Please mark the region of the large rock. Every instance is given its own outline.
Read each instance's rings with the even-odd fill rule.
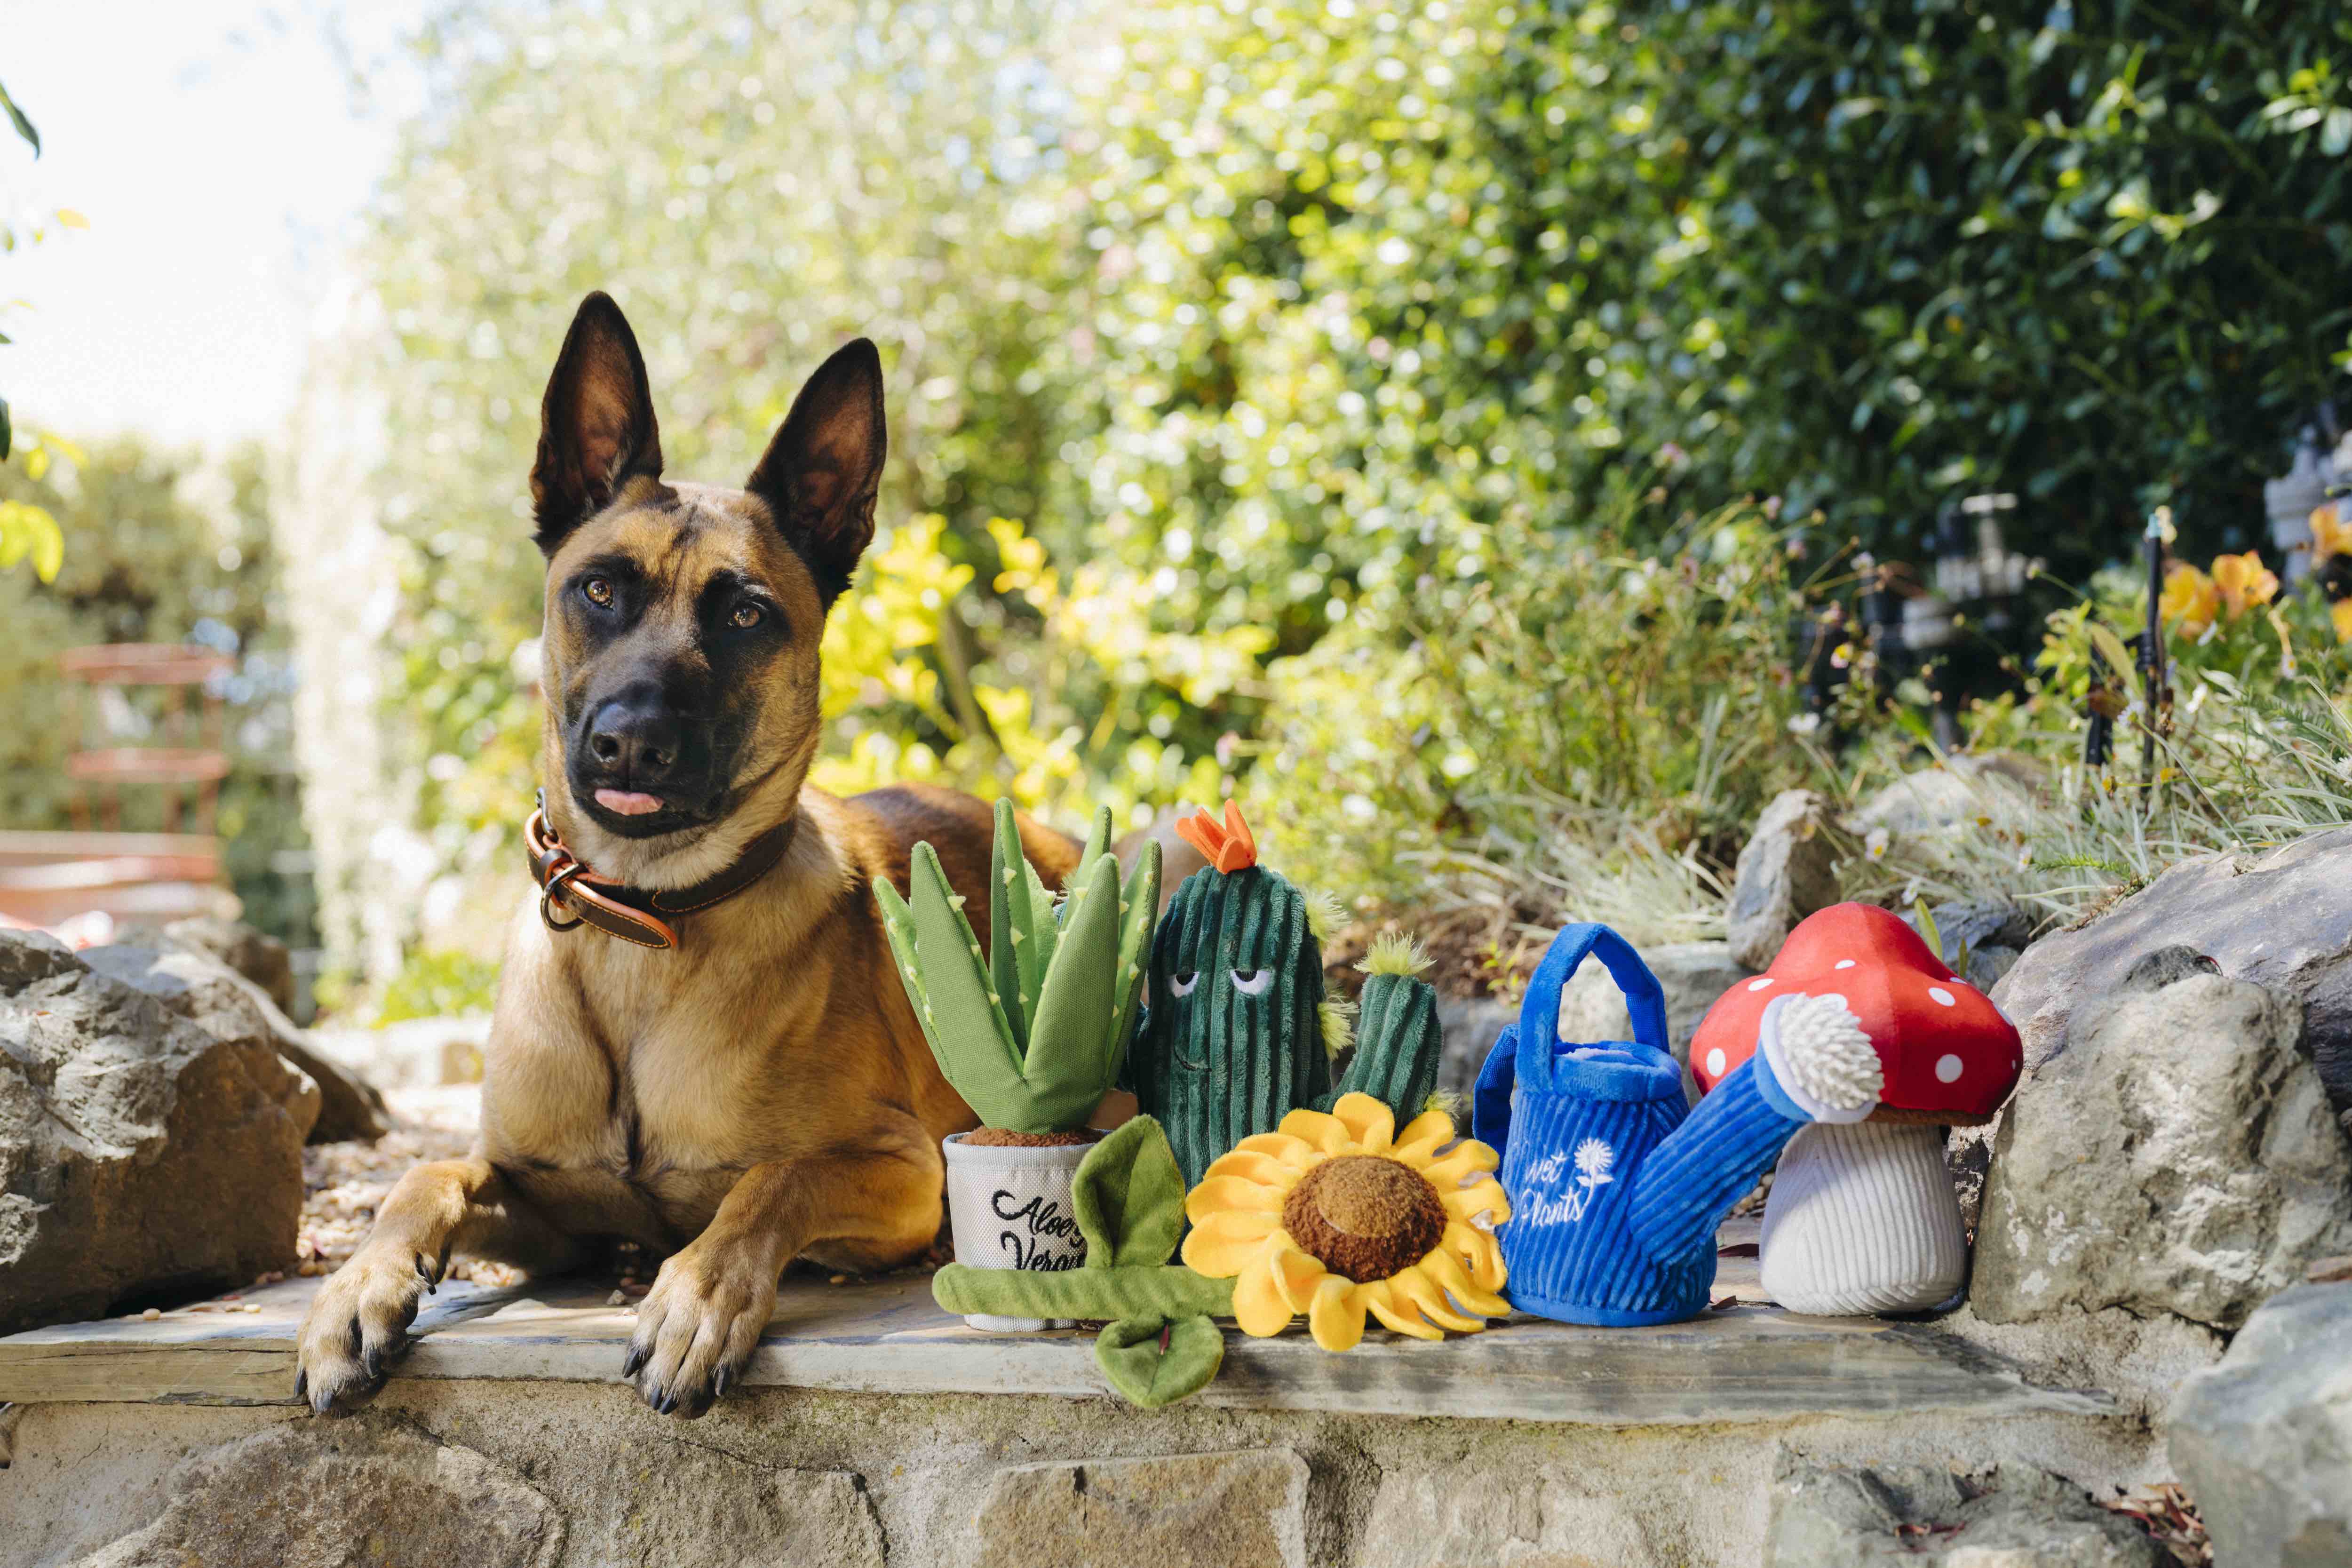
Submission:
[[[81,1559],[72,1568],[183,1568],[188,1564],[269,1564],[273,1568],[553,1568],[562,1556],[565,1523],[553,1503],[527,1482],[469,1447],[443,1443],[393,1418],[373,1414],[334,1423],[299,1418],[197,1455],[173,1478],[170,1503],[153,1522]]]
[[[623,1469],[593,1497],[577,1500],[571,1521],[573,1556],[625,1568],[884,1568],[887,1541],[860,1477],[851,1471],[775,1468],[685,1442],[652,1441],[639,1445],[638,1462]]]
[[[302,1196],[301,1146],[316,1107],[315,1089],[260,1038],[220,1038],[165,1009],[153,996],[93,971],[55,940],[35,933],[0,931],[0,1332],[99,1314],[127,1298],[194,1295],[244,1283],[292,1259]]]
[[[128,922],[116,927],[113,941],[121,945],[171,947],[203,954],[215,959],[259,987],[280,1010],[290,1014],[295,1006],[297,989],[290,952],[284,942],[240,921],[202,915],[159,923]]]
[[[1993,1474],[1988,1491],[1968,1487],[1948,1470],[1909,1466],[1870,1470],[1822,1467],[1785,1458],[1773,1486],[1764,1568],[1851,1568],[1875,1563],[1901,1563],[1921,1568],[2172,1568],[2173,1558],[2134,1522],[2091,1502],[2083,1489],[2058,1477],[2025,1465],[2006,1465]]]
[[[1662,1554],[1654,1542],[1642,1501],[1624,1496],[1612,1479],[1566,1463],[1496,1465],[1490,1458],[1475,1457],[1441,1469],[1395,1469],[1384,1474],[1360,1531],[1354,1568],[1652,1568],[1681,1557]]]
[[[1934,843],[1937,838],[1980,837],[1985,824],[2008,821],[2026,812],[2047,788],[2047,770],[2036,761],[2012,752],[1956,753],[1937,765],[1918,770],[1880,789],[1843,819],[1845,827],[1858,837],[1881,829],[1894,838]]]
[[[2300,1280],[2312,1259],[2352,1249],[2352,1146],[2333,1120],[2315,1067],[2299,1050],[2302,1006],[2268,988],[2201,971],[2189,955],[2158,952],[2120,989],[2074,1009],[2065,1039],[2028,1070],[2001,1121],[1984,1191],[1972,1294],[1977,1316],[1999,1323],[2116,1306],[2143,1317],[2160,1310],[2225,1331],[2237,1329],[2266,1297]]]
[[[92,969],[156,997],[165,1007],[222,1038],[264,1041],[318,1085],[320,1103],[310,1134],[310,1142],[373,1141],[385,1131],[390,1119],[382,1094],[366,1080],[321,1053],[262,986],[206,952],[194,947],[118,944],[87,949],[81,957]],[[228,922],[178,922],[172,931],[193,924],[223,925]]]
[[[1489,994],[1468,997],[1440,995],[1435,1011],[1444,1036],[1438,1087],[1441,1091],[1469,1096],[1488,1055],[1502,1031],[1517,1022],[1519,1011],[1518,1000]]]
[[[1812,791],[1789,789],[1777,795],[1759,816],[1749,839],[1738,856],[1727,920],[1730,958],[1755,972],[1767,968],[1793,928],[1810,914],[1841,901],[1838,866],[1851,852],[1851,842],[1837,825],[1829,800]]]
[[[2325,1563],[2352,1563],[2352,1284],[2302,1286],[2273,1298],[2253,1315],[2219,1365],[2189,1378],[2168,1415],[2169,1458],[2199,1504],[2219,1562],[2233,1568],[2298,1568]]]
[[[1990,992],[2016,963],[2033,938],[2037,922],[2022,907],[2004,899],[1949,901],[1932,907],[1928,912],[1947,963],[1978,989]],[[1905,911],[1901,918],[1923,935],[1927,935],[1916,912]]]
[[[1307,1466],[1294,1451],[1279,1448],[1141,1458],[1021,1465],[998,1473],[980,1510],[975,1543],[980,1568],[1027,1568],[1048,1563],[1063,1568],[1306,1568],[1305,1522]]]
[[[2084,928],[2044,938],[2030,948],[1992,994],[2023,1035],[2029,1068],[2047,1058],[2066,1037],[2068,1016],[2079,1001],[2110,992],[2137,958],[2158,947],[2182,943],[2213,958],[2224,973],[2290,994],[2303,1003],[2305,1042],[2339,1117],[2352,1111],[2352,827],[2311,835],[2273,851],[2203,857],[2176,866]]]

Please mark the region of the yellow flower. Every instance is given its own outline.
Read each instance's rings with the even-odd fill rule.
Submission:
[[[2330,613],[2340,643],[2352,645],[2352,598],[2335,602],[2331,606]]]
[[[2191,564],[2175,563],[2168,572],[2158,606],[2162,622],[2174,626],[2182,637],[2192,640],[2201,637],[2210,626],[2219,609],[2220,595],[2214,581]]]
[[[1472,1222],[1484,1214],[1496,1226],[1509,1219],[1509,1204],[1493,1173],[1499,1158],[1487,1145],[1466,1140],[1442,1159],[1437,1151],[1455,1140],[1453,1120],[1443,1111],[1428,1110],[1397,1132],[1389,1107],[1365,1093],[1341,1097],[1330,1114],[1293,1110],[1276,1132],[1254,1135],[1214,1162],[1185,1202],[1193,1226],[1182,1247],[1183,1263],[1206,1277],[1235,1279],[1234,1310],[1240,1328],[1255,1337],[1275,1336],[1303,1312],[1316,1342],[1329,1352],[1346,1351],[1360,1341],[1368,1312],[1393,1331],[1426,1340],[1484,1329],[1479,1318],[1507,1315],[1504,1267],[1496,1237]]]
[[[2315,564],[2336,553],[2352,558],[2352,521],[2345,521],[2337,505],[2331,502],[2314,510],[2309,517],[2313,537],[2312,553]]]
[[[2257,552],[2249,551],[2241,554],[2218,556],[2212,565],[2211,580],[2227,607],[2228,617],[2234,620],[2251,607],[2271,603],[2280,585],[2277,576],[2263,567]]]

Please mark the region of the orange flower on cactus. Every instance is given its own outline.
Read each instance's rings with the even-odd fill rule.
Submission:
[[[2338,554],[2352,558],[2352,522],[2347,522],[2336,503],[2330,503],[2315,510],[2310,515],[2310,525],[2313,535],[2312,553],[2315,563]]]
[[[2193,565],[2176,563],[2168,572],[2158,606],[2161,620],[2189,639],[2201,637],[2212,624],[2219,611],[2221,595],[2213,580]]]
[[[2258,553],[2250,550],[2241,554],[2218,556],[2212,565],[2211,579],[2226,606],[2229,617],[2233,621],[2252,607],[2270,604],[2281,586],[2276,575],[2263,566]]]

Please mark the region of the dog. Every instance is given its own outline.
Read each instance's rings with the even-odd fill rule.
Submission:
[[[372,1395],[453,1251],[552,1272],[579,1263],[593,1238],[625,1238],[667,1257],[642,1303],[621,1374],[657,1411],[696,1417],[740,1376],[772,1313],[781,1273],[797,1258],[839,1270],[883,1270],[922,1256],[942,1226],[943,1138],[978,1121],[940,1073],[899,982],[871,889],[886,877],[905,891],[913,844],[931,843],[984,943],[992,817],[978,799],[933,787],[898,787],[838,799],[804,782],[821,740],[819,640],[870,539],[887,443],[880,358],[870,341],[852,342],[814,371],[741,489],[666,480],[646,366],[622,310],[600,291],[579,307],[548,384],[530,487],[545,574],[543,808],[528,833],[541,894],[512,923],[486,1056],[480,1132],[468,1158],[419,1164],[389,1194],[366,1241],[320,1290],[299,1334],[297,1394],[321,1414]],[[1055,888],[1077,860],[1076,843],[1023,818],[1023,852]]]

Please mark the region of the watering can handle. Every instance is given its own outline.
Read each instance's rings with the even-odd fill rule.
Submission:
[[[1558,934],[1525,992],[1518,1022],[1502,1031],[1481,1070],[1473,1095],[1474,1137],[1500,1152],[1507,1139],[1513,1089],[1519,1079],[1542,1090],[1553,1087],[1552,1066],[1558,1051],[1558,1019],[1561,989],[1589,955],[1598,955],[1626,1000],[1634,1043],[1668,1050],[1663,988],[1633,948],[1610,928],[1595,922],[1567,926]]]

